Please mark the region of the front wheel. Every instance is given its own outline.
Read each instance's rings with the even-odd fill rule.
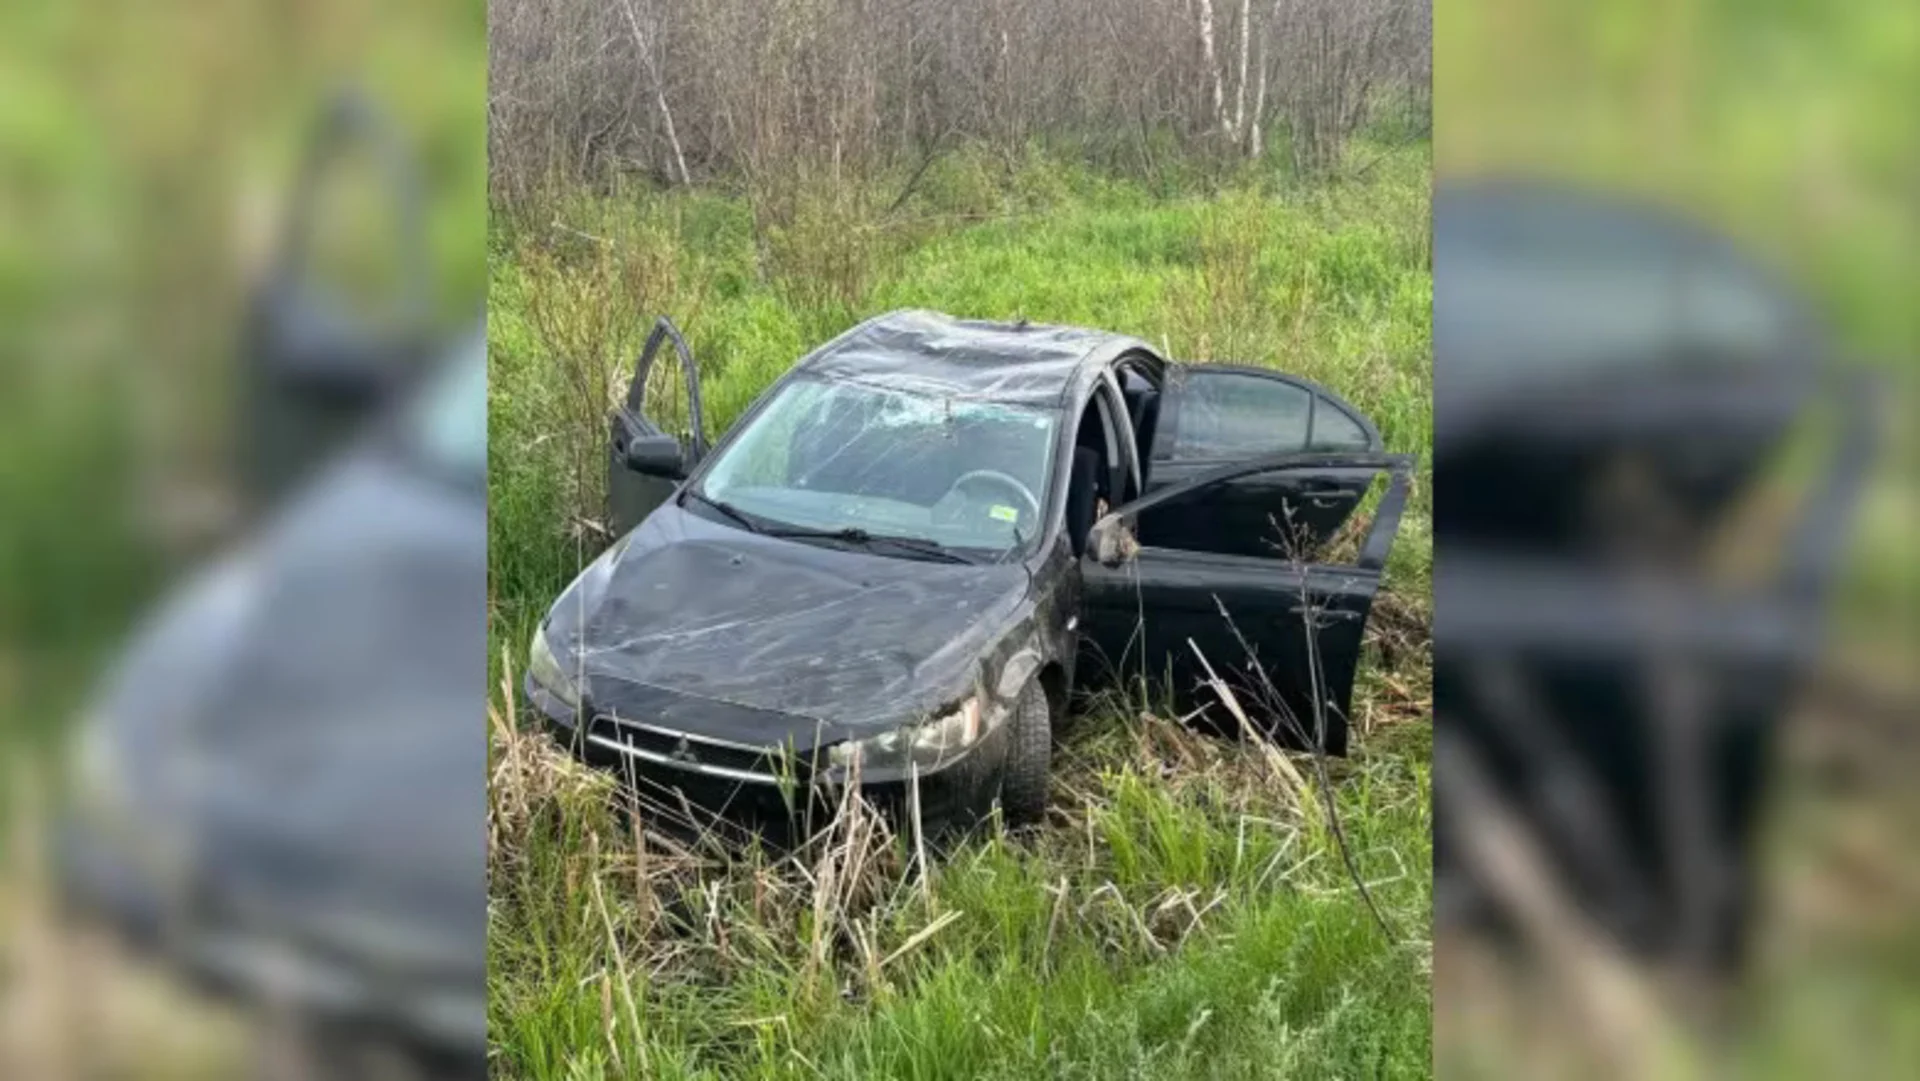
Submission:
[[[1047,802],[1052,740],[1050,710],[1045,691],[1037,679],[1026,686],[1015,706],[1010,720],[1009,747],[1001,785],[1000,803],[1007,824],[1016,827],[1037,825],[1044,819]]]

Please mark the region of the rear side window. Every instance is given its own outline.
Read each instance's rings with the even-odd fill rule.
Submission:
[[[1369,448],[1370,440],[1367,434],[1356,421],[1335,407],[1322,402],[1316,411],[1311,434],[1311,448],[1317,450],[1365,450]]]
[[[1226,458],[1304,449],[1307,444],[1312,398],[1307,390],[1279,380],[1234,373],[1194,373],[1188,377],[1181,391],[1180,416],[1173,455],[1182,458]]]
[[[1365,450],[1374,446],[1372,434],[1357,418],[1313,390],[1277,376],[1200,369],[1191,372],[1179,389],[1179,415],[1171,457],[1190,460],[1231,459],[1283,452]]]

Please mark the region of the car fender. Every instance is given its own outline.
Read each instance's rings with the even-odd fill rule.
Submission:
[[[1045,663],[1045,658],[1036,640],[1019,649],[1002,665],[998,679],[993,687],[993,697],[998,702],[1009,703],[1017,699],[1025,685]]]

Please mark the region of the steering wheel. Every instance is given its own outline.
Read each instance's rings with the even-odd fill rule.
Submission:
[[[963,474],[956,478],[939,502],[944,504],[949,497],[979,482],[989,482],[1002,492],[1013,495],[1026,509],[1031,518],[1037,520],[1041,513],[1040,502],[1031,490],[1018,479],[1001,471],[989,469],[976,469]]]

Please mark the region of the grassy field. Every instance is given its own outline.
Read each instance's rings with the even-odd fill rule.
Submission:
[[[495,1075],[508,1078],[671,1077],[1115,1077],[1426,1076],[1430,1060],[1429,503],[1424,469],[1400,536],[1356,705],[1358,751],[1332,768],[1332,800],[1357,867],[1388,926],[1379,926],[1346,869],[1310,768],[1285,756],[1191,736],[1141,701],[1097,704],[1056,753],[1055,816],[1037,835],[984,834],[934,858],[853,807],[798,853],[742,852],[633,836],[609,781],[574,766],[533,733],[513,690],[529,633],[548,603],[599,547],[606,413],[653,315],[674,316],[699,357],[710,434],[717,434],[798,356],[866,315],[901,307],[1104,327],[1162,343],[1174,356],[1271,364],[1324,381],[1377,419],[1390,449],[1424,452],[1430,440],[1428,158],[1423,148],[1356,147],[1350,180],[1307,189],[1257,170],[1154,190],[1034,156],[1022,162],[960,152],[937,163],[903,199],[904,176],[875,196],[804,189],[775,217],[728,193],[601,192],[494,215],[490,293],[492,723],[490,1005]]]

